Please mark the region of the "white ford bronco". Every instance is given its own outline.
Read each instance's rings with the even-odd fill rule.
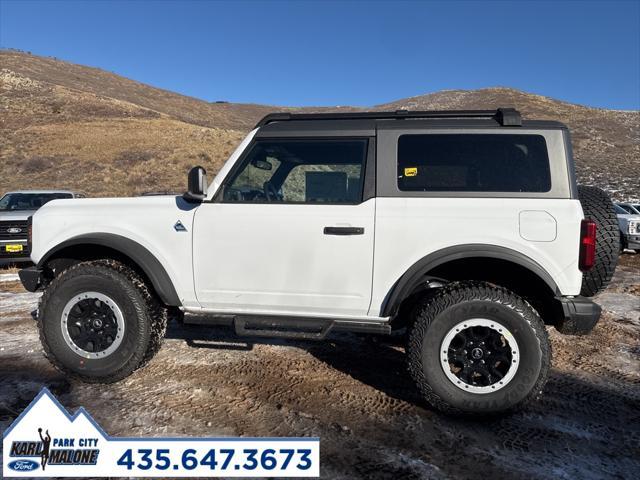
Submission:
[[[569,131],[563,124],[550,121],[524,121],[514,108],[491,111],[389,112],[322,114],[272,114],[259,121],[208,186],[202,166],[189,171],[188,192],[181,196],[55,200],[32,215],[30,253],[35,266],[19,272],[27,291],[45,290],[36,314],[45,354],[57,368],[86,382],[113,382],[124,378],[151,359],[160,346],[169,317],[178,317],[186,323],[228,324],[240,335],[321,339],[334,330],[374,334],[405,334],[408,370],[423,398],[440,410],[457,413],[492,413],[520,407],[541,393],[552,358],[545,325],[567,334],[587,334],[599,319],[600,307],[589,299],[608,284],[617,261],[619,236],[616,216],[608,196],[596,188],[576,186]]]

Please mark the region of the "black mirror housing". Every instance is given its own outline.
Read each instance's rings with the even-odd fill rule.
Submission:
[[[206,198],[207,192],[206,170],[201,166],[196,166],[191,169],[188,174],[188,189],[184,196],[188,200],[201,202]]]

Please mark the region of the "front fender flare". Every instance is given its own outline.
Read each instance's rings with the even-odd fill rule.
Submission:
[[[120,235],[108,233],[92,233],[73,237],[57,245],[44,254],[37,264],[38,269],[44,267],[51,258],[55,257],[57,253],[70,247],[84,245],[95,245],[110,248],[129,258],[138,265],[148,278],[159,297],[168,306],[180,306],[181,302],[171,279],[162,264],[148,249],[136,242]]]

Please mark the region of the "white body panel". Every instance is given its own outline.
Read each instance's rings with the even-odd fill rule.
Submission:
[[[483,244],[508,248],[522,254],[536,262],[552,277],[563,295],[579,295],[582,275],[578,268],[578,248],[580,225],[583,214],[579,201],[566,199],[428,198],[378,198],[376,208],[375,256],[371,315],[378,315],[385,297],[399,278],[417,261],[429,254],[448,247],[469,244]],[[556,238],[552,241],[526,241],[521,235],[520,212],[532,210],[545,211],[556,220],[557,227]]]
[[[40,208],[33,217],[33,244],[31,258],[36,263],[51,249],[67,240],[84,234],[107,233],[123,236],[142,245],[160,261],[169,276],[183,305],[197,306],[193,288],[191,231],[194,209],[181,209],[177,204],[183,200],[172,196],[55,200]],[[177,232],[173,227],[178,220],[187,228],[188,232]]]
[[[369,309],[372,276],[375,199],[359,205],[302,205],[241,203],[237,204],[207,203],[200,206],[196,212],[194,236],[194,277],[198,300],[205,309],[220,312],[247,312],[292,315],[308,314],[316,316],[357,317],[366,315]],[[364,227],[364,235],[325,235],[322,230],[327,227]]]

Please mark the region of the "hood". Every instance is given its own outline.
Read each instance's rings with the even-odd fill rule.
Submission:
[[[620,229],[624,232],[626,233],[627,231],[627,227],[630,221],[634,220],[632,221],[640,222],[640,215],[632,214],[617,214],[618,221]]]
[[[37,210],[17,210],[13,211],[9,210],[10,211],[0,211],[0,221],[24,221],[28,219],[28,217],[33,215]]]
[[[185,261],[191,264],[191,236],[194,214],[199,204],[186,202],[182,196],[151,196],[147,197],[117,198],[90,198],[53,200],[39,209],[33,217],[32,244],[31,259],[37,263],[48,252],[65,241],[80,237],[101,237],[113,235],[123,237],[141,245],[151,252],[164,259],[174,256],[176,248],[185,254]],[[178,231],[175,226],[177,222],[181,222],[186,231]]]
[[[181,196],[162,196],[127,197],[123,198],[81,198],[52,200],[37,210],[33,220],[48,216],[61,216],[65,217],[86,216],[94,216],[99,221],[101,215],[127,215],[135,213],[139,215],[150,214],[155,211],[168,209],[189,210],[195,208],[197,204],[189,203]]]
[[[620,218],[628,220],[638,220],[640,219],[640,215],[636,214],[617,214],[617,217]]]

